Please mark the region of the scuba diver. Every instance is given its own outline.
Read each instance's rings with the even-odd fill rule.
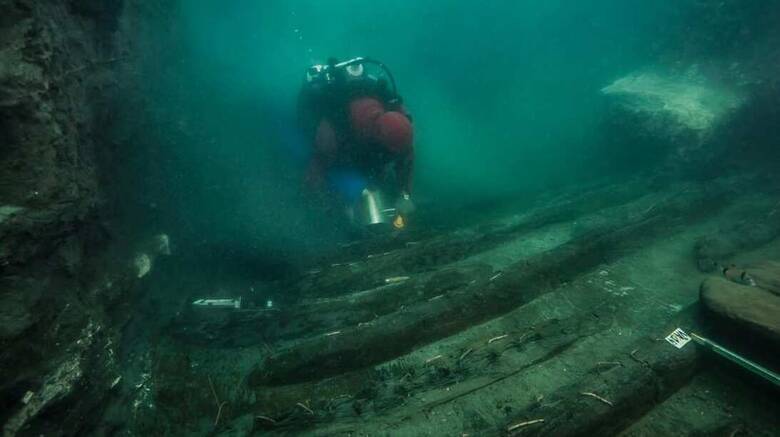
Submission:
[[[342,63],[332,58],[324,65],[315,65],[309,68],[298,101],[298,117],[305,135],[312,145],[312,156],[306,173],[305,184],[309,191],[316,194],[326,208],[343,209],[353,224],[376,225],[392,224],[393,228],[400,230],[406,226],[408,217],[415,209],[411,196],[412,171],[414,154],[412,121],[397,91],[393,76],[384,64],[368,58],[356,58]],[[382,203],[384,195],[396,198],[395,208],[388,208]]]

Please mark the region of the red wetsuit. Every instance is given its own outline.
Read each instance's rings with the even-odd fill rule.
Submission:
[[[369,180],[375,182],[385,182],[387,169],[392,164],[399,193],[411,193],[413,157],[413,132],[410,117],[397,96],[393,96],[380,82],[366,79],[350,83],[343,83],[326,90],[313,90],[304,88],[299,99],[299,117],[313,144],[313,152],[306,176],[306,185],[313,191],[324,191],[326,176],[329,170],[336,167],[353,169],[360,172]]]

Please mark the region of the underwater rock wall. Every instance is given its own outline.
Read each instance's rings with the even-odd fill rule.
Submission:
[[[107,309],[128,300],[128,290],[135,276],[123,266],[110,276],[91,262],[104,251],[109,232],[96,220],[102,200],[97,152],[110,153],[110,145],[101,127],[112,117],[111,100],[115,87],[115,69],[127,56],[122,53],[123,35],[116,31],[123,1],[74,1],[0,0],[0,187],[0,366],[3,376],[0,386],[0,415],[4,435],[39,433],[76,434],[88,421],[88,412],[98,406],[110,387],[118,382],[112,374],[117,324]]]
[[[780,2],[689,2],[680,8],[683,18],[679,27],[665,29],[664,43],[660,42],[657,61],[605,84],[601,91],[607,103],[604,131],[617,154],[630,145],[624,153],[627,161],[635,160],[637,155],[656,160],[668,169],[689,173],[693,169],[714,175],[721,174],[725,168],[772,164],[772,158],[777,156],[777,135],[767,135],[780,121],[780,80],[776,73],[780,68]]]
[[[702,145],[710,140],[713,133],[721,124],[729,122],[729,116],[742,106],[744,98],[739,92],[726,86],[710,82],[697,71],[695,67],[682,75],[651,72],[635,72],[619,79],[600,91],[609,98],[622,110],[634,117],[641,130],[661,141],[674,145],[676,156],[683,159],[690,159],[690,155],[697,152]]]

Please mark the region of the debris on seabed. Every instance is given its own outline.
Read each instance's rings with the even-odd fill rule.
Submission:
[[[391,254],[393,252],[383,252],[385,253],[377,254],[370,254],[365,258],[369,259],[386,256]]]
[[[241,309],[242,305],[242,296],[237,298],[204,298],[198,299],[192,302],[192,305],[198,307],[223,308],[228,308]]]
[[[169,236],[166,234],[160,234],[154,237],[153,236],[153,241],[156,247],[155,248],[159,254],[166,255],[171,255],[170,240]]]
[[[511,432],[519,428],[534,424],[541,423],[542,423],[546,420],[543,419],[534,419],[536,420],[531,420],[523,422],[518,423],[510,426],[507,429],[508,432]]]
[[[136,278],[142,278],[148,274],[152,267],[152,259],[146,253],[142,253],[137,255],[133,262],[134,266],[136,270]]]
[[[612,407],[614,404],[610,401],[594,393],[590,392],[581,392],[580,394],[584,396],[587,396],[592,397]]]
[[[117,376],[112,382],[110,386],[111,389],[115,388],[121,381],[122,380],[122,376],[120,375],[121,376]]]
[[[429,364],[432,362],[442,358],[442,355],[440,354],[426,360],[425,363],[425,364]]]
[[[304,404],[300,402],[299,401],[296,405],[300,407],[312,415],[315,415],[314,411],[310,408]]]
[[[326,336],[333,336],[341,334],[341,333],[340,329],[339,331],[335,331],[324,334]]]
[[[490,344],[496,341],[498,341],[508,337],[508,334],[504,334],[499,336],[491,338],[488,342],[488,344]]]
[[[459,361],[461,361],[467,357],[473,350],[472,348],[468,348],[459,358]]]
[[[35,394],[31,391],[27,391],[23,397],[22,399],[22,403],[26,405],[28,404],[34,395]]]
[[[334,263],[330,265],[331,268],[342,267],[354,267],[360,264],[360,262],[356,261],[351,261],[353,262]],[[317,273],[319,273],[319,270],[316,270]]]
[[[499,271],[499,272],[492,276],[489,280],[491,282],[500,277],[501,275],[502,277],[503,272]]]
[[[275,425],[277,422],[273,418],[266,416],[261,415],[257,415],[254,417],[258,420],[262,420],[270,423]]]
[[[629,354],[630,357],[635,361],[640,363],[644,363],[644,361],[636,357],[636,353],[640,350],[638,349],[633,349]]]
[[[387,284],[391,284],[400,283],[408,280],[411,278],[408,276],[396,276],[394,277],[390,277],[385,279],[385,283]]]

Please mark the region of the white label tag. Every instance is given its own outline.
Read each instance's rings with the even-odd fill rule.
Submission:
[[[670,334],[664,339],[668,342],[680,350],[684,346],[691,341],[691,337],[686,334],[681,328],[677,328]]]

